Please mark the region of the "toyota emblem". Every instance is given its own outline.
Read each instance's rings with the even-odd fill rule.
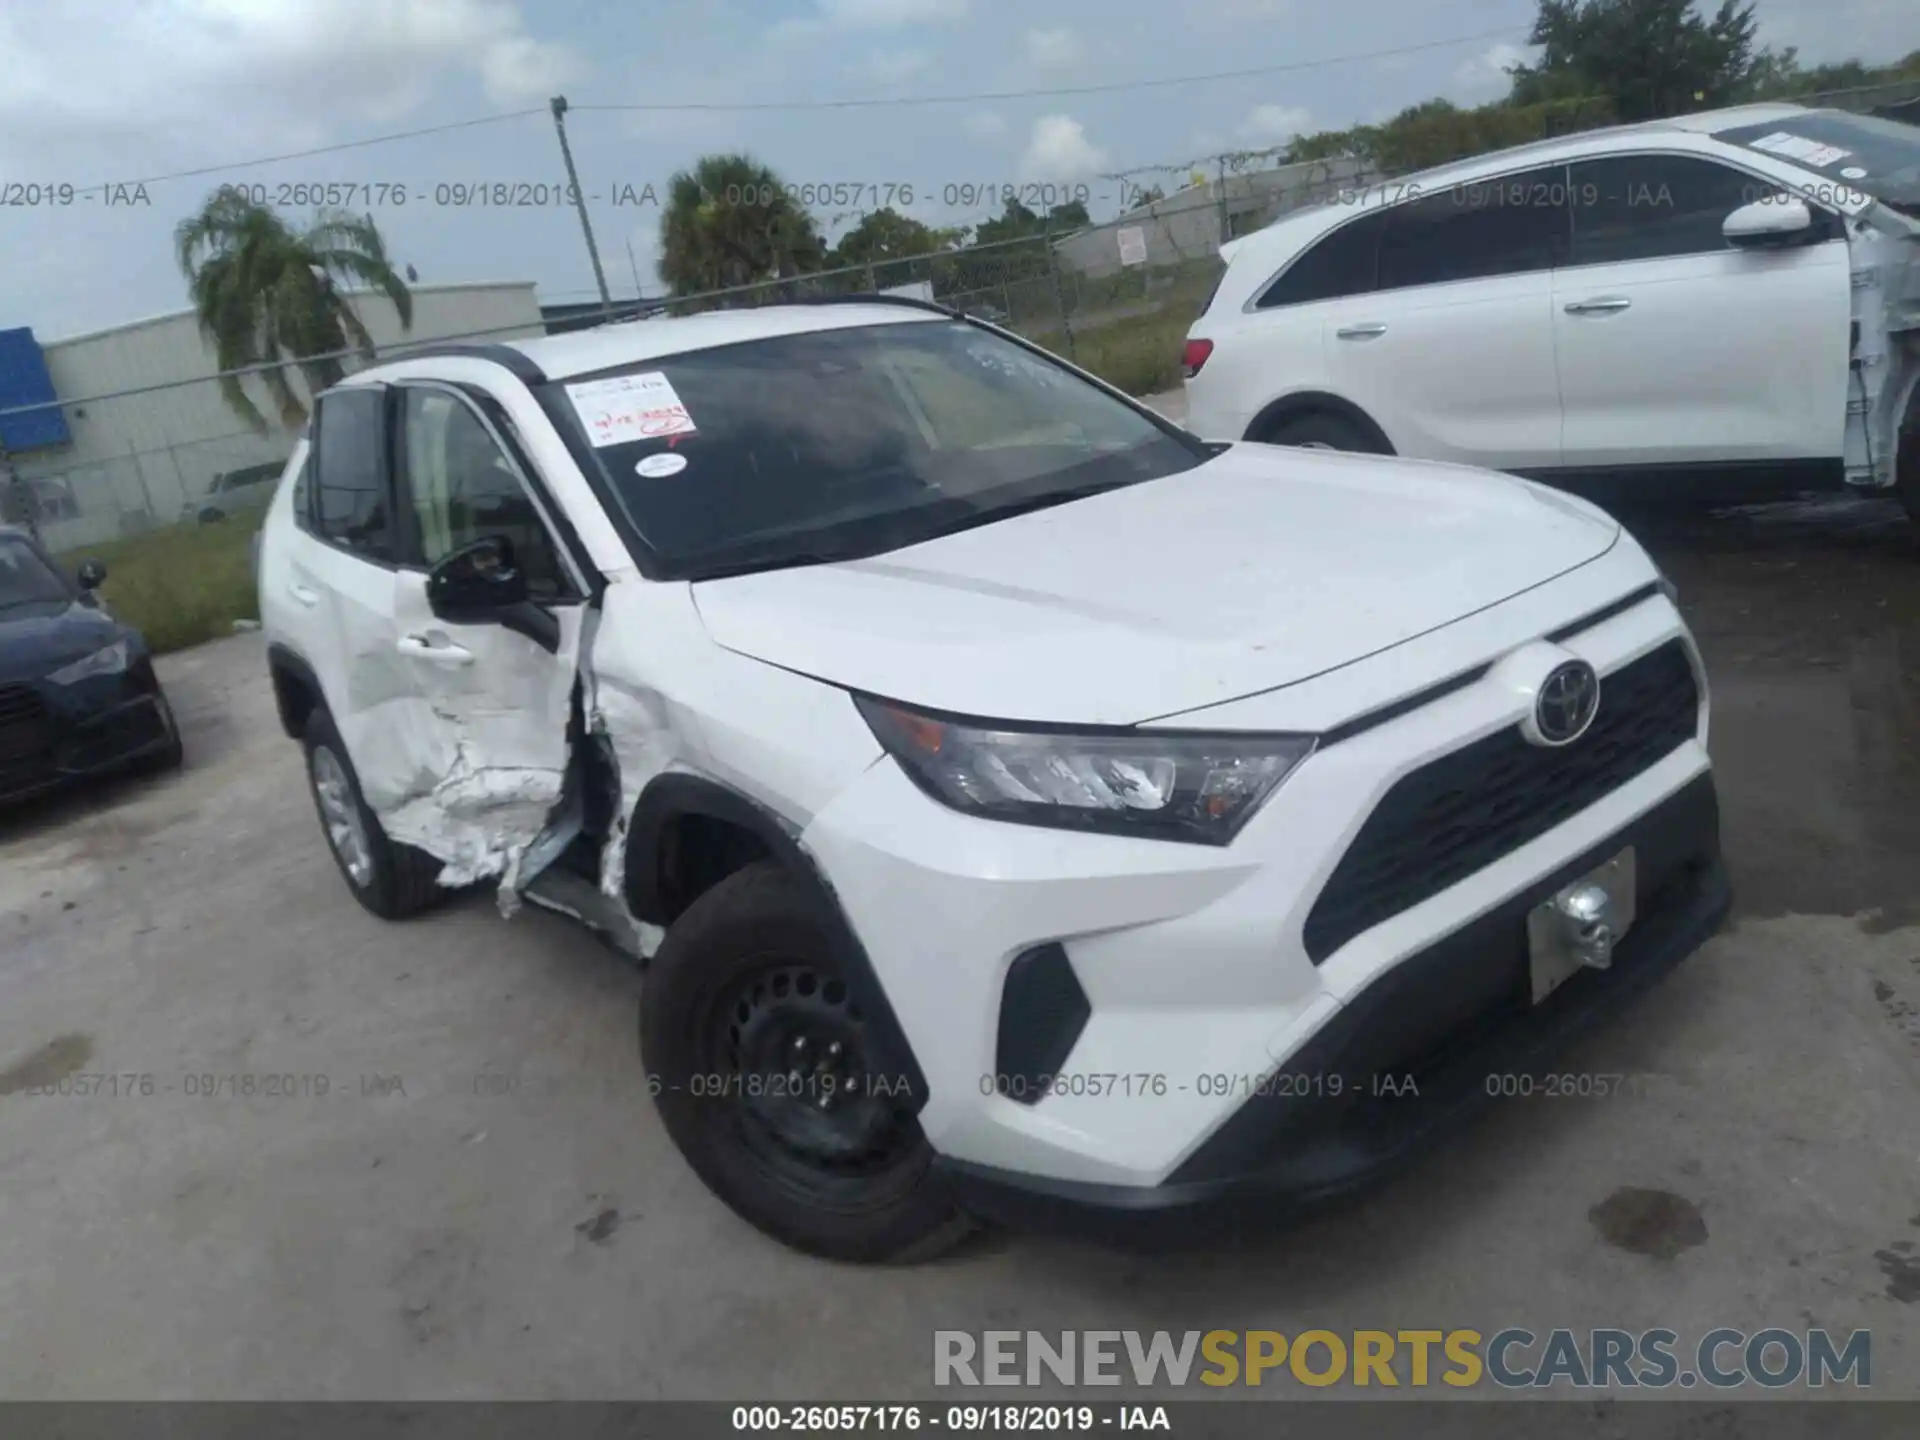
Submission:
[[[1538,735],[1537,743],[1549,746],[1563,746],[1579,739],[1591,725],[1597,712],[1600,696],[1599,678],[1591,665],[1580,659],[1557,665],[1540,685],[1535,698],[1533,729]]]

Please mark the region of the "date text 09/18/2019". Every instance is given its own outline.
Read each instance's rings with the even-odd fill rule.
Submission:
[[[910,1404],[778,1404],[734,1406],[731,1415],[732,1429],[742,1432],[824,1434],[870,1431],[942,1431],[959,1434],[988,1433],[1025,1433],[1048,1434],[1110,1430],[1172,1430],[1165,1406],[1132,1404],[1094,1405],[1028,1404],[979,1404],[928,1406]]]

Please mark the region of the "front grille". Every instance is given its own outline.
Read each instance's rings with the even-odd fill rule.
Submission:
[[[20,685],[0,686],[0,794],[26,789],[47,780],[51,765],[49,750],[51,724],[44,702],[33,688]]]
[[[1304,925],[1304,945],[1316,965],[1353,937],[1457,883],[1580,812],[1663,758],[1697,733],[1699,694],[1684,644],[1676,640],[1602,678],[1600,708],[1586,735],[1563,750],[1531,746],[1513,726],[1442,757],[1398,780],[1371,813],[1320,894]]]

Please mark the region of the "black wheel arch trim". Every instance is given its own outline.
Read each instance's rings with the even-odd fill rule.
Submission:
[[[285,673],[307,689],[314,696],[316,706],[324,708],[327,702],[315,670],[301,655],[283,643],[271,642],[266,649],[270,677]],[[279,686],[276,682],[274,689],[276,707],[283,731],[292,739],[301,739],[302,730],[294,725],[285,705]]]
[[[1330,392],[1308,391],[1286,395],[1271,402],[1258,413],[1248,425],[1243,439],[1257,442],[1276,425],[1288,419],[1311,414],[1330,414],[1355,426],[1374,439],[1386,456],[1398,454],[1388,436],[1373,418],[1352,402]]]
[[[927,1083],[867,951],[852,926],[828,878],[791,829],[768,808],[736,790],[703,776],[670,772],[653,778],[643,789],[629,821],[626,854],[626,891],[632,914],[644,922],[665,925],[668,912],[656,861],[665,829],[680,817],[699,816],[734,824],[762,841],[780,865],[815,891],[845,970],[846,985],[865,1015],[875,1046],[876,1068],[905,1081],[915,1114],[927,1099]]]

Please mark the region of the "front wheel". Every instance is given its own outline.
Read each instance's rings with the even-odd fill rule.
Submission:
[[[904,1078],[890,1075],[878,1064],[868,1020],[852,995],[818,896],[777,863],[762,861],[739,870],[703,894],[673,924],[647,970],[640,1025],[641,1057],[664,1125],[691,1166],[713,1193],[750,1224],[796,1249],[838,1261],[904,1263],[926,1259],[955,1245],[971,1227],[932,1168],[933,1152],[906,1102]]]
[[[329,849],[354,898],[371,913],[383,919],[399,920],[431,908],[449,893],[436,880],[443,864],[420,850],[390,841],[363,799],[356,774],[330,714],[318,706],[307,720],[303,736],[311,792]]]
[[[1314,412],[1279,421],[1262,437],[1265,443],[1294,447],[1367,453],[1384,453],[1382,446],[1358,425],[1339,416],[1322,412]]]

